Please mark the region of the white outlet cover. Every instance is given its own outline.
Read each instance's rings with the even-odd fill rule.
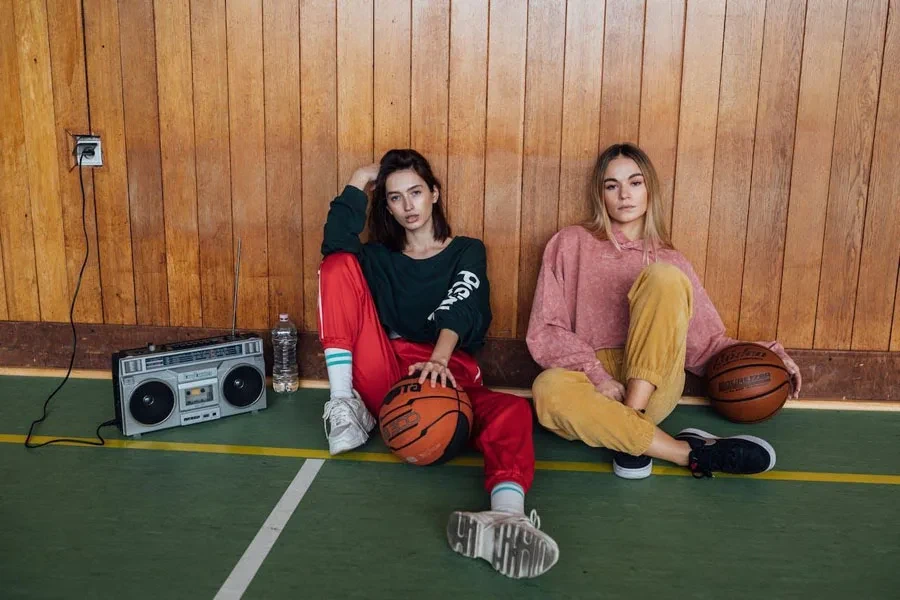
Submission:
[[[101,140],[99,136],[94,136],[80,135],[75,137],[75,161],[76,167],[79,163],[83,166],[99,167],[103,165],[102,150]],[[94,146],[94,156],[81,158],[83,147]]]

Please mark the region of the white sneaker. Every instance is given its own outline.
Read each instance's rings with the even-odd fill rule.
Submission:
[[[368,433],[375,427],[375,419],[368,411],[357,392],[353,389],[353,396],[334,398],[325,403],[323,416],[324,426],[329,445],[329,454],[334,455],[354,449],[364,444],[368,438]]]
[[[558,545],[550,536],[540,530],[540,520],[536,511],[532,509],[530,517],[498,511],[470,512],[454,512],[450,517],[447,528],[448,543],[454,551],[471,558],[481,558],[489,562],[499,573],[514,578],[529,578],[536,577],[546,572],[557,562],[559,555]]]

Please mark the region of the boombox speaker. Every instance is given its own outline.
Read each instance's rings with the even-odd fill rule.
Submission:
[[[117,352],[112,357],[116,420],[124,435],[138,437],[142,434],[163,429],[209,421],[241,413],[254,412],[266,408],[266,386],[262,339],[252,333],[223,336],[134,349]]]

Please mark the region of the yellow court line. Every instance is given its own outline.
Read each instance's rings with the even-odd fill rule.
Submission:
[[[297,448],[218,444],[109,439],[105,442],[108,448],[222,454],[333,460],[400,464],[400,460],[388,453],[362,452],[350,452],[332,457],[326,450]],[[735,477],[765,480],[890,485],[900,485],[900,475],[884,475],[856,473],[809,472],[798,471],[772,471],[750,476],[717,474],[716,477],[730,478]],[[606,473],[613,472],[609,463],[568,461],[547,461],[537,460],[536,465],[537,470],[556,471]],[[658,465],[653,467],[653,475],[691,477],[690,473],[684,468]],[[483,467],[483,460],[475,457],[462,457],[449,461],[449,465],[472,467]],[[13,434],[0,434],[0,443],[23,444],[26,436]],[[51,436],[32,436],[33,443],[41,443],[55,439]],[[74,437],[69,439],[87,442],[95,439]],[[84,447],[79,444],[66,442],[57,445]]]

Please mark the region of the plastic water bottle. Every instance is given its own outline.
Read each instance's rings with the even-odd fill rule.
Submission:
[[[272,341],[274,358],[273,371],[273,388],[275,392],[292,392],[297,390],[299,386],[298,371],[296,352],[298,336],[296,327],[289,318],[288,314],[279,314],[279,322],[272,330]]]

